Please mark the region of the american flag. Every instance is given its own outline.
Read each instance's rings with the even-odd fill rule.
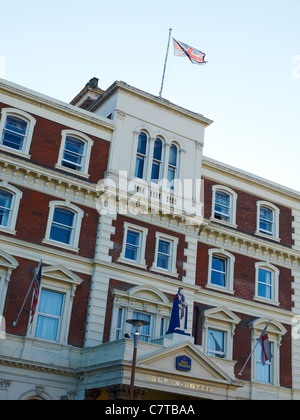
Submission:
[[[174,54],[175,56],[188,57],[190,61],[194,64],[204,64],[208,62],[206,61],[205,60],[205,53],[194,48],[186,44],[176,40],[173,37],[174,50]]]
[[[33,286],[34,290],[33,303],[32,301],[31,312],[31,318],[30,325],[33,321],[33,319],[37,308],[39,295],[40,291],[40,287],[42,271],[42,263],[41,261],[39,268],[38,273],[35,278]]]

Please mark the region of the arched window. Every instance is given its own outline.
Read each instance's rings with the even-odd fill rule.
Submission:
[[[279,241],[279,216],[280,212],[279,208],[272,204],[264,201],[257,201],[257,228],[256,233],[257,235],[270,238],[271,237]]]
[[[74,173],[74,171],[87,178],[89,175],[89,166],[91,151],[93,145],[93,141],[88,137],[82,133],[72,130],[62,130],[62,138],[58,161],[56,168],[66,171]]]
[[[213,197],[212,198],[212,208],[211,219],[214,221],[223,223],[228,224],[233,227],[237,227],[236,222],[236,211],[237,195],[234,191],[229,188],[225,186],[219,185],[214,185],[212,188]]]
[[[172,190],[174,190],[174,182],[177,177],[178,165],[178,147],[174,144],[172,144],[170,148],[169,154],[168,171],[167,177],[168,181],[168,187]]]
[[[151,182],[156,183],[158,184],[161,178],[162,172],[163,149],[163,143],[161,139],[157,138],[154,143],[153,157],[152,164],[151,178]]]
[[[0,126],[0,147],[6,150],[9,149],[14,153],[28,156],[34,128],[36,121],[32,116],[23,111],[16,109],[10,108],[6,108],[1,111],[2,116]]]
[[[139,133],[137,151],[136,162],[135,173],[135,177],[142,179],[145,179],[146,173],[146,163],[147,159],[148,143],[148,137],[146,133],[144,132]]]

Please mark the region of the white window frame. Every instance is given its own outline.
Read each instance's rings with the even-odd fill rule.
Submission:
[[[2,190],[9,193],[13,196],[11,205],[12,207],[10,216],[9,220],[9,224],[7,227],[3,226],[0,226],[0,232],[4,232],[9,234],[16,235],[16,229],[15,231],[19,209],[21,198],[22,200],[23,193],[15,187],[11,185],[4,181],[3,181],[1,182],[0,183],[0,190]]]
[[[21,110],[14,108],[4,108],[1,110],[0,133],[0,140],[1,142],[3,132],[5,125],[7,116],[14,116],[23,120],[27,122],[27,130],[22,150],[17,150],[0,144],[0,150],[14,154],[25,158],[30,159],[31,156],[29,154],[30,149],[33,135],[34,128],[36,123],[36,119],[29,114]]]
[[[263,238],[270,239],[280,242],[279,231],[279,223],[280,209],[273,204],[265,201],[257,201],[257,209],[256,226],[256,230],[255,234]],[[260,231],[260,208],[263,207],[270,209],[273,213],[273,230],[272,234],[265,233]]]
[[[4,315],[3,314],[8,287],[11,277],[13,270],[15,270],[19,265],[18,261],[13,257],[6,252],[0,249],[0,315]]]
[[[163,138],[159,136],[158,136],[152,141],[154,142],[153,145],[152,156],[151,167],[150,180],[151,184],[155,186],[159,186],[163,177],[164,168],[165,152],[165,144],[166,144]],[[162,144],[161,156],[161,160],[159,161],[156,159],[154,159],[154,152],[155,142],[158,140],[160,140]],[[159,178],[157,183],[152,181],[152,172],[153,164],[155,163],[159,165]]]
[[[176,237],[165,234],[160,232],[156,232],[155,256],[153,264],[150,270],[157,273],[161,274],[165,274],[178,278],[179,275],[177,271],[177,265],[176,267],[177,259],[177,250],[179,239]],[[159,241],[162,240],[172,243],[170,248],[171,252],[170,259],[170,265],[169,269],[164,269],[160,267],[157,266],[158,258]]]
[[[231,311],[224,306],[220,306],[204,310],[203,313],[203,349],[205,354],[209,353],[208,352],[208,339],[209,329],[213,330],[220,331],[224,333],[224,349],[225,355],[224,359],[213,357],[215,356],[207,356],[221,361],[225,359],[228,360],[232,360],[233,356],[233,340],[235,332],[236,325],[240,323],[241,319]]]
[[[150,140],[151,136],[150,136],[148,131],[144,129],[140,129],[142,130],[139,130],[135,144],[135,151],[134,158],[135,156],[134,165],[134,170],[133,174],[135,179],[137,180],[141,180],[148,181],[148,168],[153,165],[149,165]],[[146,135],[147,139],[146,142],[146,150],[145,155],[141,155],[138,151],[139,137],[142,133]],[[143,174],[142,178],[136,177],[135,172],[136,174],[136,164],[138,156],[142,156],[143,158],[144,165],[143,166]]]
[[[79,252],[79,248],[78,248],[80,236],[82,220],[84,215],[84,211],[76,206],[68,202],[57,201],[53,201],[49,203],[49,211],[48,220],[45,237],[43,240],[44,244],[50,245],[62,248],[70,251]],[[74,229],[73,233],[72,244],[67,244],[57,241],[50,239],[50,235],[53,221],[54,213],[56,208],[61,208],[72,212],[75,214],[74,221]]]
[[[206,287],[212,289],[232,294],[234,294],[234,270],[235,258],[233,255],[221,248],[222,249],[209,249],[208,253],[209,257],[208,268],[208,277]],[[226,260],[226,285],[225,287],[215,284],[211,282],[212,276],[212,267],[213,257],[221,258]]]
[[[278,268],[266,262],[259,262],[255,263],[255,293],[254,300],[265,303],[272,304],[278,306],[279,306],[279,276],[280,272]],[[272,285],[271,287],[272,295],[271,299],[259,296],[258,294],[259,276],[259,271],[260,269],[265,270],[271,272],[271,277]]]
[[[57,165],[56,163],[55,168],[73,174],[78,175],[87,179],[90,177],[89,172],[89,168],[90,162],[91,152],[94,142],[86,135],[80,132],[74,130],[66,129],[68,130],[63,130],[61,134],[62,136]],[[63,165],[63,159],[66,143],[67,137],[72,137],[84,143],[85,147],[84,148],[84,152],[82,170],[80,171],[74,170],[76,169],[69,168]]]
[[[146,244],[147,237],[148,233],[148,229],[137,225],[131,224],[133,223],[124,222],[123,228],[124,228],[122,251],[119,258],[118,258],[117,262],[120,262],[128,264],[141,268],[145,269],[147,268],[145,256]],[[138,260],[136,261],[129,259],[125,257],[127,236],[128,230],[131,230],[140,233],[140,240],[138,254]]]
[[[280,386],[280,347],[282,338],[287,332],[284,326],[279,322],[273,319],[272,320],[267,328],[268,338],[272,347],[272,351],[273,357],[271,363],[271,383],[268,385]],[[251,351],[253,351],[262,332],[270,318],[266,317],[264,318],[257,319],[248,325],[251,330]],[[262,384],[267,384],[264,382],[258,382],[256,379],[256,351],[253,352],[251,359],[251,381]]]
[[[39,341],[45,341],[51,343],[67,344],[68,342],[69,330],[71,318],[73,303],[77,287],[80,286],[83,281],[80,277],[75,274],[62,265],[57,266],[48,266],[42,268],[42,274],[40,292],[43,289],[63,294],[64,296],[61,318],[60,327],[55,341],[37,337],[35,337],[39,307],[38,305],[33,321],[29,326],[27,336]]]
[[[236,192],[229,188],[225,186],[221,185],[213,185],[212,190],[212,202],[211,215],[210,220],[219,223],[235,228],[237,228],[236,219],[236,212],[237,200],[238,196]],[[229,221],[224,221],[216,218],[215,215],[215,209],[216,195],[217,191],[219,191],[229,195],[230,199],[230,204]]]

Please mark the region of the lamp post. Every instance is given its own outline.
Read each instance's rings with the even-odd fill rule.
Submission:
[[[135,327],[134,338],[134,347],[133,356],[132,367],[131,378],[130,391],[130,395],[129,399],[132,400],[134,399],[134,389],[135,373],[136,365],[137,351],[139,339],[141,328],[145,325],[149,325],[150,323],[149,321],[134,319],[130,319],[126,321],[126,322],[134,326]]]

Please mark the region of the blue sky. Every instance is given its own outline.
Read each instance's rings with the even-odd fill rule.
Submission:
[[[173,29],[172,35],[177,39],[205,52],[209,63],[204,66],[193,65],[186,59],[172,56],[174,47],[170,46],[163,97],[181,106],[203,114],[215,122],[207,129],[204,150],[205,155],[253,173],[299,191],[300,122],[300,0],[226,0],[188,0],[184,2],[176,0],[153,0],[149,2],[133,0],[115,0],[111,2],[100,0],[12,0],[1,5],[0,43],[0,74],[8,80],[69,103],[91,77],[98,77],[100,87],[107,88],[116,80],[121,80],[155,95],[159,93],[168,38],[169,28]]]

